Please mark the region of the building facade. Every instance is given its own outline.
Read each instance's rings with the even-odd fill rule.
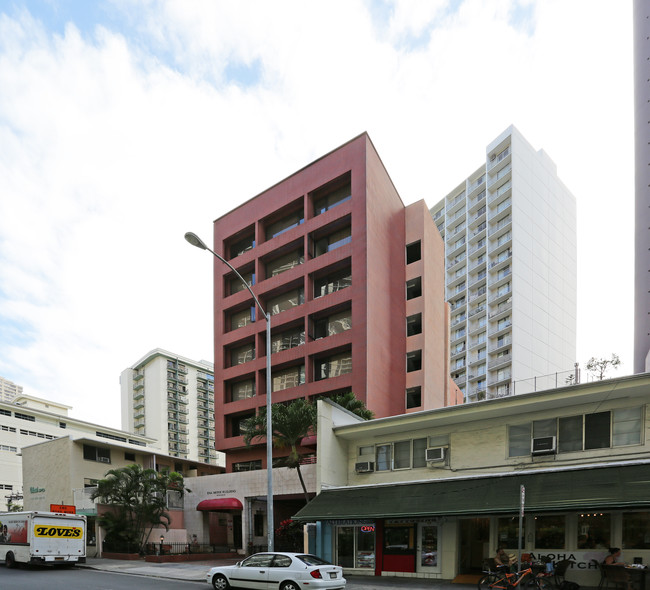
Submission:
[[[486,147],[486,162],[430,210],[445,243],[446,297],[451,307],[451,375],[468,402],[556,387],[572,377],[576,352],[577,285],[576,206],[575,199],[558,177],[555,165],[543,151],[535,151],[515,127],[510,127]]]
[[[624,562],[650,562],[650,421],[648,417],[650,374],[569,386],[547,391],[363,422],[327,401],[319,403],[317,481],[318,495],[293,518],[316,525],[313,551],[354,573],[454,579],[457,575],[480,574],[485,559],[494,556],[499,545],[516,555],[519,542],[519,516],[523,508],[522,550],[533,559],[574,560],[566,579],[594,588],[600,581],[599,567],[610,546],[622,547]]]
[[[249,292],[228,267],[215,259],[214,301],[216,449],[227,452],[227,472],[266,468],[264,446],[246,448],[241,423],[266,405],[265,386],[266,354],[271,353],[273,402],[285,402],[298,398],[314,399],[351,391],[379,417],[457,403],[457,391],[448,378],[448,308],[444,300],[443,243],[422,201],[405,207],[370,140],[364,133],[245,203],[214,222],[214,251],[229,261],[249,284],[272,320],[271,351],[265,351],[266,326]]]
[[[68,414],[69,406],[31,396],[18,396],[11,402],[0,402],[0,511],[8,509],[10,504],[18,505],[29,504],[30,490],[23,485],[23,448],[38,442],[49,441],[64,437],[90,437],[106,445],[113,441],[120,442],[137,447],[152,446],[154,440],[119,430],[71,418]]]
[[[634,373],[647,372],[646,360],[650,347],[650,187],[650,5],[642,0],[634,0],[633,9],[634,91],[635,149],[635,285],[634,336]]]
[[[224,466],[223,454],[215,452],[214,387],[213,364],[207,361],[194,361],[161,349],[155,349],[143,357],[132,367],[125,369],[120,376],[122,426],[124,430],[155,439],[163,453],[176,457],[214,465]]]
[[[107,432],[103,429],[94,432],[90,430],[86,433],[66,431],[64,435],[22,447],[22,465],[24,488],[24,510],[49,511],[52,504],[74,506],[76,513],[86,515],[88,520],[87,556],[102,556],[103,529],[98,524],[96,519],[109,509],[91,498],[99,480],[103,478],[110,469],[118,469],[134,464],[146,469],[152,469],[159,472],[176,471],[192,481],[219,471],[216,466],[193,462],[166,455],[150,447],[151,440],[120,431]],[[167,498],[167,506],[170,517],[169,530],[155,526],[148,534],[157,543],[162,534],[166,543],[189,544],[191,537],[184,523],[184,499],[178,492],[170,491]]]
[[[23,394],[23,387],[1,377],[0,378],[0,402],[10,402],[16,397]]]

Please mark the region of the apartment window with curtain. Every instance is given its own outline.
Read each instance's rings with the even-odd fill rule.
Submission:
[[[316,216],[321,214],[346,201],[351,200],[351,183],[347,182],[346,184],[338,188],[332,190],[323,196],[315,195],[314,204],[314,215]]]
[[[305,370],[304,365],[298,365],[300,366],[291,367],[281,370],[272,373],[272,386],[273,392],[283,390],[301,385],[305,383]]]
[[[246,287],[236,275],[232,275],[227,278],[228,284],[228,293],[231,295],[246,289]],[[240,273],[245,282],[250,286],[255,285],[255,274],[251,271],[245,271]]]
[[[252,307],[250,307],[230,314],[230,329],[233,330],[243,327],[251,323],[255,320],[255,309]]]
[[[284,331],[278,334],[272,335],[271,340],[271,349],[272,353],[276,353],[305,344],[305,332],[302,326]]]
[[[255,396],[255,382],[253,378],[236,382],[230,384],[230,401],[237,401],[250,398]]]
[[[266,226],[265,235],[266,240],[269,240],[282,234],[296,227],[304,222],[304,216],[302,210],[301,210],[290,213],[281,219]]]
[[[314,241],[314,257],[317,257],[321,255],[334,250],[350,242],[351,240],[351,227],[347,226],[332,233],[324,237]]]
[[[352,283],[351,270],[349,267],[331,273],[323,277],[315,278],[314,281],[314,298],[318,298],[333,293],[351,286]]]
[[[304,263],[304,257],[302,247],[289,253],[274,259],[266,263],[265,269],[265,274],[266,278],[276,276],[293,268]]]
[[[352,364],[351,351],[347,351],[345,352],[322,359],[316,361],[315,366],[315,379],[320,380],[335,377],[352,372]]]
[[[233,366],[249,362],[255,359],[255,347],[253,342],[250,342],[243,345],[230,349],[230,362],[231,366]]]
[[[276,297],[270,299],[266,302],[267,308],[266,306],[267,312],[271,315],[275,315],[294,308],[304,303],[304,292],[302,288],[298,288],[282,294]]]
[[[319,339],[325,337],[334,335],[345,331],[351,329],[351,310],[348,309],[340,312],[334,313],[324,318],[320,318],[314,321],[314,339]]]
[[[235,258],[243,254],[247,251],[255,247],[255,243],[254,234],[250,233],[244,237],[237,240],[231,243],[228,249],[229,257],[231,259]]]

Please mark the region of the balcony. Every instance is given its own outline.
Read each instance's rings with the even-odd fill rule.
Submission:
[[[460,316],[452,320],[450,326],[453,327],[466,321],[466,317],[463,315]]]
[[[500,376],[496,376],[492,377],[488,380],[488,384],[489,386],[493,386],[505,383],[506,382],[510,382],[511,378],[511,375],[509,371]]]
[[[480,355],[475,355],[470,357],[470,361],[469,362],[470,366],[473,365],[483,362],[487,362],[487,355],[484,353]]]
[[[447,216],[446,221],[446,226],[449,227],[453,224],[452,223],[461,218],[465,216],[465,209],[461,208],[452,215]]]
[[[482,304],[477,307],[469,311],[468,317],[474,317],[474,316],[483,312],[487,309],[485,304]]]
[[[470,323],[469,330],[469,335],[473,335],[481,331],[482,330],[486,330],[487,327],[485,322],[477,321],[479,322],[476,322]],[[483,316],[482,320],[485,320],[485,317]]]
[[[489,237],[493,238],[505,233],[510,228],[512,224],[512,220],[510,215],[507,216],[499,220],[497,223],[490,227],[488,233]]]
[[[511,364],[512,360],[512,354],[508,353],[501,356],[498,356],[490,360],[490,369],[497,369],[509,364]]]
[[[135,382],[134,381],[133,389],[134,387],[134,391],[138,391],[144,388],[144,381],[143,379]]]
[[[503,162],[510,162],[511,149],[510,145],[503,150],[492,158],[490,160],[488,164],[488,171],[494,170],[497,166]]]
[[[446,205],[446,213],[448,214],[459,206],[465,202],[465,191],[464,191],[458,195]]]
[[[469,293],[469,302],[473,301],[478,300],[485,298],[487,290],[487,286],[482,286],[476,290]]]
[[[469,287],[470,289],[474,287],[476,287],[482,284],[484,284],[487,278],[487,273],[484,271],[480,271],[477,275],[473,276],[470,277]]]
[[[133,398],[134,400],[138,400],[142,398],[144,398],[144,391],[140,390],[139,391],[135,391],[133,394]]]
[[[137,369],[139,370],[135,370],[133,374],[133,380],[136,381],[144,378],[144,369]]]
[[[447,270],[455,270],[459,269],[461,264],[465,262],[466,258],[465,254],[463,251],[462,255],[447,263]]]
[[[489,316],[489,320],[495,319],[499,316],[508,312],[512,309],[512,300],[510,299],[500,304],[494,309],[490,311]]]
[[[491,261],[489,266],[490,270],[497,268],[506,263],[512,258],[512,253],[509,249],[500,253],[496,260]]]
[[[450,258],[456,256],[460,253],[461,249],[465,247],[466,241],[464,237],[455,242],[454,244],[448,244],[448,250],[446,254],[447,258]]]
[[[466,302],[463,297],[461,301],[453,303],[450,307],[451,311],[454,311],[462,308],[466,306]]]
[[[489,346],[488,352],[491,353],[497,352],[508,346],[510,346],[512,342],[512,337],[506,337],[508,338],[503,338],[493,343]]]
[[[467,190],[468,192],[468,199],[472,199],[477,191],[485,187],[485,178],[486,180],[485,174],[481,174],[477,179],[468,182]]]
[[[134,401],[133,405],[133,409],[139,409],[144,407],[145,405],[144,400],[145,399],[141,398],[136,401]]]
[[[457,348],[454,349],[450,351],[450,358],[453,359],[459,356],[464,354],[466,349],[465,343],[463,343],[461,347]]]
[[[492,174],[489,176],[487,186],[489,190],[492,186],[496,183],[510,176],[510,174],[512,167],[511,163],[508,163],[497,171],[496,174]]]
[[[492,292],[491,301],[493,305],[497,305],[511,297],[512,291],[511,285],[506,288],[502,285],[500,288]]]
[[[481,346],[485,346],[486,342],[486,337],[483,337],[483,338],[475,340],[470,342],[470,351],[475,349]]]
[[[486,195],[486,192],[484,188],[476,197],[470,199],[468,202],[468,212],[472,212],[475,208],[486,203],[485,199]]]
[[[476,243],[471,244],[469,250],[469,255],[474,255],[475,253],[478,255],[483,252],[484,252],[486,247],[485,238],[481,239]]]
[[[501,320],[496,326],[491,326],[488,335],[490,337],[495,337],[503,333],[507,330],[512,326],[512,321],[510,320],[505,321]]]

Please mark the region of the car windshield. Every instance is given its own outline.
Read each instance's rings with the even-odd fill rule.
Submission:
[[[326,565],[332,565],[331,563],[314,555],[307,554],[301,555],[295,556],[300,560],[306,564],[311,566]]]

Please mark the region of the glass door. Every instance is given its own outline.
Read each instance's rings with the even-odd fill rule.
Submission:
[[[440,572],[440,563],[438,547],[439,532],[437,524],[433,524],[419,523],[418,528],[416,566],[418,572]]]

